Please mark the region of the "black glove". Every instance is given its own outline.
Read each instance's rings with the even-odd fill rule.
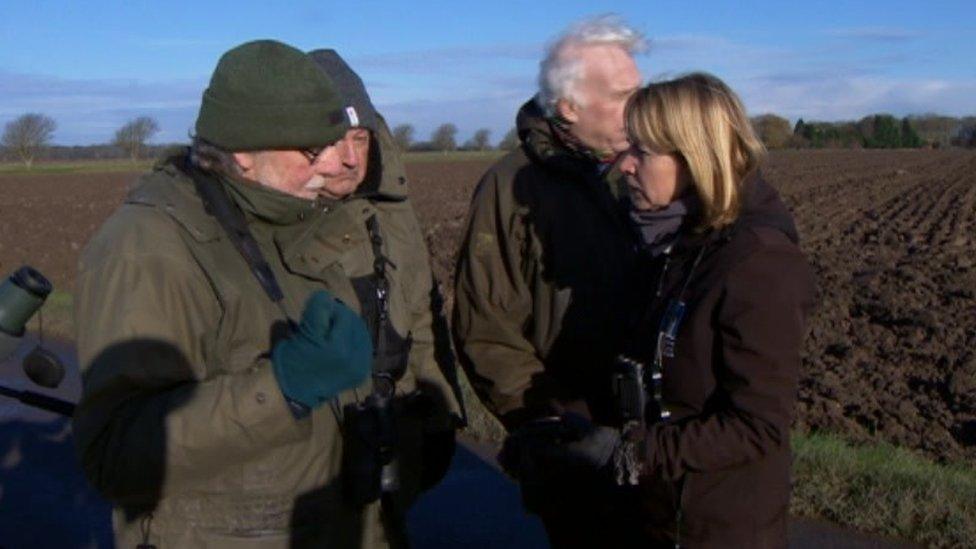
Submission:
[[[609,488],[612,484],[610,464],[615,450],[620,444],[620,434],[612,428],[594,425],[582,416],[567,413],[562,415],[528,422],[507,437],[497,459],[508,474],[519,481],[523,505],[529,512],[540,513],[554,505],[559,506],[571,501],[581,484],[597,490]]]
[[[601,471],[609,464],[615,451],[620,446],[620,432],[609,427],[595,425],[584,417],[571,413],[566,413],[561,416],[541,419],[526,423],[506,438],[498,459],[504,470],[513,477],[520,480],[547,478],[569,473]]]
[[[605,426],[595,425],[583,416],[567,412],[560,417],[567,428],[576,435],[576,439],[566,443],[561,447],[564,454],[563,458],[568,466],[576,467],[598,471],[602,470],[610,463],[614,453],[621,444],[621,436],[618,430]]]

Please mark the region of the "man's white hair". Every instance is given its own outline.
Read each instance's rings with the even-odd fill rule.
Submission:
[[[642,33],[623,23],[618,15],[608,14],[584,20],[572,26],[548,46],[545,57],[540,64],[540,71],[538,79],[539,89],[536,100],[547,116],[553,116],[556,112],[556,105],[559,99],[567,99],[576,104],[583,105],[585,100],[578,94],[577,86],[582,77],[583,68],[579,53],[580,46],[599,45],[617,45],[632,55],[646,50],[647,44]]]

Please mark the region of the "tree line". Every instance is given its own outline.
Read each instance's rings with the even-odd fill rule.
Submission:
[[[8,156],[12,156],[23,163],[29,170],[40,154],[45,159],[59,159],[68,160],[128,157],[134,162],[147,153],[153,157],[157,147],[147,146],[147,141],[159,132],[159,126],[155,119],[147,116],[141,116],[127,122],[117,130],[110,145],[100,145],[81,147],[53,147],[49,144],[58,125],[51,117],[40,113],[27,113],[9,122],[5,126],[0,142]]]
[[[826,122],[798,120],[794,125],[787,119],[774,114],[764,114],[751,119],[758,136],[769,149],[788,148],[913,148],[976,147],[976,116],[957,118],[933,114],[911,115],[899,119],[889,114],[876,114],[867,116],[855,121]]]
[[[147,116],[141,116],[127,122],[116,131],[111,143],[85,146],[59,146],[50,144],[57,126],[55,119],[40,113],[27,113],[7,123],[0,141],[6,159],[20,161],[30,170],[35,160],[94,160],[128,158],[134,162],[141,158],[154,158],[172,144],[154,145],[146,143],[160,130],[156,120]],[[416,141],[414,127],[408,123],[393,127],[392,134],[401,151],[463,151],[510,150],[518,146],[518,138],[514,127],[494,147],[491,143],[491,130],[484,128],[476,130],[471,138],[459,145],[457,141],[458,128],[454,124],[446,123],[437,127],[427,141]]]
[[[401,151],[453,151],[457,150],[472,151],[503,150],[511,150],[517,147],[519,143],[516,128],[511,128],[495,147],[491,143],[491,130],[487,128],[481,128],[475,131],[471,138],[459,145],[457,141],[457,127],[451,123],[444,123],[434,129],[428,141],[416,141],[415,136],[415,128],[410,124],[402,124],[395,126],[392,130],[394,140]]]
[[[758,136],[769,149],[790,148],[911,148],[976,147],[976,116],[951,117],[934,114],[912,115],[899,119],[889,114],[874,114],[855,121],[830,122],[797,120],[795,124],[777,114],[762,114],[751,119]],[[29,169],[36,159],[55,160],[129,159],[152,158],[171,145],[153,145],[146,143],[160,130],[156,120],[145,115],[128,121],[116,131],[110,144],[68,147],[49,144],[58,125],[53,119],[41,113],[27,113],[7,123],[0,141],[7,160],[19,160]],[[471,138],[458,145],[458,127],[451,123],[444,123],[434,129],[428,140],[415,140],[415,127],[410,124],[399,124],[392,129],[394,140],[401,151],[467,151],[512,150],[518,146],[519,139],[515,128],[511,128],[495,146],[491,145],[491,130],[484,128],[477,129]]]

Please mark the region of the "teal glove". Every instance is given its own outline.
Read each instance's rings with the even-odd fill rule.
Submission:
[[[310,408],[316,408],[343,391],[361,384],[370,375],[373,358],[373,345],[365,323],[357,314],[324,290],[318,290],[307,299],[301,321],[295,333],[275,345],[272,351],[273,370],[282,392],[288,399]]]

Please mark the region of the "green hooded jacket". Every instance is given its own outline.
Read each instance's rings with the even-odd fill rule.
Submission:
[[[340,472],[344,447],[339,418],[346,404],[362,400],[370,391],[369,383],[341,394],[333,406],[322,406],[300,420],[293,416],[272,373],[268,353],[285,324],[282,311],[272,303],[216,219],[206,212],[187,172],[185,153],[163,160],[134,187],[123,205],[109,218],[84,251],[80,263],[76,303],[77,343],[85,388],[73,422],[80,462],[93,485],[115,504],[114,523],[119,548],[147,542],[160,547],[384,547],[391,544],[391,533],[382,527],[379,502],[356,508],[343,499]],[[298,319],[308,294],[324,288],[355,310],[362,310],[354,284],[374,272],[373,248],[365,221],[376,215],[389,284],[390,323],[399,336],[411,340],[406,371],[396,384],[397,395],[424,394],[433,404],[424,416],[398,419],[402,487],[397,496],[404,507],[421,491],[425,434],[452,432],[462,414],[453,379],[453,364],[437,365],[431,301],[432,278],[422,234],[407,195],[406,177],[385,124],[375,135],[367,179],[352,197],[338,202],[307,201],[247,182],[222,181],[231,198],[244,213],[250,229],[284,292],[284,306],[291,318]]]

